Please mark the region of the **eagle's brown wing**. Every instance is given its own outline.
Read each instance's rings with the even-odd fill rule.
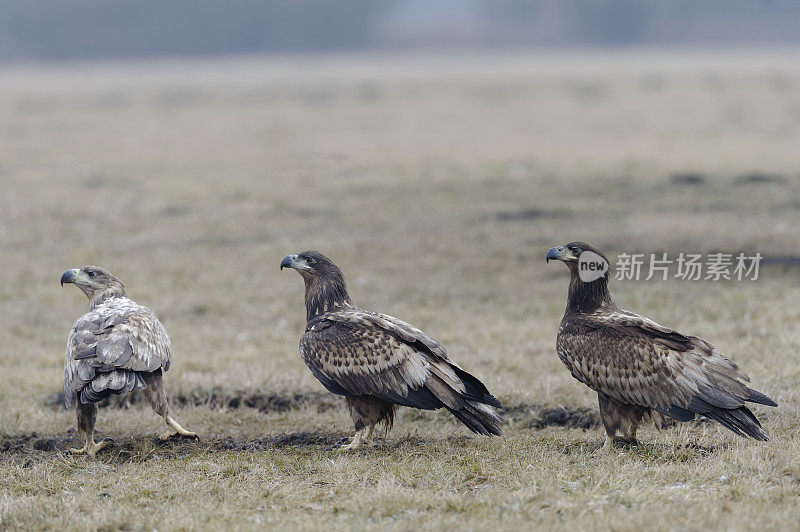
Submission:
[[[346,311],[342,313],[328,313],[327,318],[333,320],[360,321],[365,324],[372,324],[379,328],[399,337],[405,342],[422,344],[429,353],[443,360],[448,360],[446,348],[439,342],[429,336],[419,329],[408,323],[391,316],[369,311],[359,309],[356,311]]]
[[[574,376],[591,388],[625,403],[644,406],[680,420],[691,420],[699,413],[715,419],[738,434],[745,434],[761,439],[767,438],[752,414],[744,405],[748,401],[777,406],[772,400],[748,387],[749,378],[738,366],[723,355],[712,345],[697,337],[683,335],[636,314],[622,311],[618,312],[566,316],[559,331],[557,342],[558,355]]]
[[[471,429],[481,433],[499,433],[499,418],[486,405],[501,406],[479,380],[448,360],[444,347],[418,329],[393,317],[355,309],[326,314],[309,322],[300,343],[301,355],[312,372],[329,391],[342,395],[370,396],[401,405],[424,409],[447,408]],[[475,409],[480,411],[477,417],[485,416],[490,419],[464,421],[463,417],[476,416]]]
[[[140,372],[151,372],[161,368],[165,371],[169,368],[171,351],[170,340],[164,327],[152,311],[126,298],[114,298],[96,307],[76,321],[68,338],[65,359],[65,398],[67,406],[73,405],[76,395],[80,395],[81,403],[97,401],[111,394],[124,393],[144,388],[145,384]]]

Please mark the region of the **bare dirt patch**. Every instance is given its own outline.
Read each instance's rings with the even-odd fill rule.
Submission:
[[[587,408],[560,406],[555,407],[549,406],[524,403],[504,408],[502,413],[507,423],[519,423],[526,428],[540,430],[552,426],[575,428],[586,430],[595,428],[601,425],[599,414],[596,410]]]
[[[300,432],[267,436],[255,439],[242,439],[228,437],[197,441],[192,439],[175,437],[169,440],[162,441],[155,437],[143,436],[121,439],[113,443],[102,454],[110,456],[117,456],[123,460],[147,454],[182,456],[194,452],[258,451],[287,448],[301,449],[316,448],[331,448],[345,439],[343,434],[324,432]],[[77,433],[73,428],[63,433],[52,435],[41,435],[36,432],[18,435],[0,435],[0,453],[7,455],[32,455],[50,452],[63,452],[78,445]],[[104,434],[96,434],[96,439],[102,438]]]
[[[170,397],[170,404],[177,406],[205,407],[211,409],[234,409],[249,408],[264,413],[280,413],[308,407],[316,408],[317,412],[324,412],[341,405],[337,396],[324,392],[310,392],[304,391],[277,393],[268,393],[242,390],[200,389],[186,394],[178,394]],[[518,423],[527,428],[541,429],[550,426],[558,426],[588,430],[600,426],[599,413],[595,410],[587,408],[560,406],[553,407],[539,404],[522,403],[501,408],[501,413],[507,423]],[[123,409],[139,404],[146,404],[146,400],[142,392],[134,392],[125,396],[111,396],[98,403],[99,408]],[[56,408],[65,408],[63,393],[57,392],[46,397],[45,405]]]
[[[349,440],[349,435],[338,432],[299,432],[269,435],[255,439],[227,437],[196,440],[188,438],[176,437],[163,441],[153,436],[139,436],[119,438],[98,454],[99,459],[121,462],[144,461],[158,457],[164,459],[177,458],[193,454],[201,454],[233,452],[255,452],[281,449],[299,451],[332,451]],[[79,446],[77,433],[73,428],[60,434],[42,435],[35,432],[17,435],[0,435],[0,454],[4,459],[21,460],[31,463],[48,455],[68,455],[68,449]],[[407,436],[398,438],[376,438],[374,447],[364,449],[378,449],[388,450],[403,446],[420,447],[436,444],[439,440],[434,437]],[[449,442],[467,445],[471,438],[467,435],[457,435],[443,438]],[[99,441],[106,435],[97,432],[95,439]]]
[[[53,451],[62,449],[75,440],[75,430],[71,429],[65,433],[58,435],[41,435],[35,432],[27,434],[17,435],[0,435],[0,453],[6,454],[23,453],[34,451]]]
[[[116,441],[107,452],[125,460],[150,454],[180,456],[194,452],[259,451],[274,449],[330,449],[346,440],[348,434],[322,431],[267,435],[254,439],[238,438],[231,436],[197,441],[179,438],[163,441],[151,436],[136,436]],[[320,412],[336,406],[338,397],[322,392],[299,392],[279,394],[258,393],[247,391],[200,390],[184,395],[176,395],[170,399],[173,404],[219,409],[251,408],[265,413],[283,412],[307,407],[314,408]],[[599,412],[590,408],[519,403],[500,409],[506,424],[532,430],[540,430],[553,426],[590,430],[601,426]],[[0,455],[31,455],[40,452],[61,452],[78,445],[77,434],[74,428],[59,434],[43,435],[35,432],[15,435],[0,435]],[[119,409],[146,402],[142,394],[134,393],[127,396],[113,396],[99,403],[101,408]],[[402,445],[421,446],[435,441],[431,438],[415,437],[379,439],[381,447]],[[54,393],[49,396],[46,403],[54,408],[64,408],[63,394]],[[98,432],[96,438],[107,436]]]
[[[265,413],[272,412],[283,412],[300,409],[310,405],[315,405],[319,413],[336,406],[336,396],[323,392],[266,393],[257,391],[214,389],[200,389],[184,394],[177,394],[169,397],[170,404],[177,406],[185,406],[206,407],[212,409],[228,409],[251,408]],[[146,399],[142,393],[137,391],[126,395],[120,395],[110,396],[98,403],[99,408],[128,408],[137,404],[146,404]],[[49,394],[45,401],[46,405],[55,408],[66,408],[62,391]]]

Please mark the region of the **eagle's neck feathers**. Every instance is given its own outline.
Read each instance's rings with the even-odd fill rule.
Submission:
[[[577,270],[573,270],[572,273],[569,287],[567,305],[567,312],[590,313],[600,309],[616,310],[619,308],[613,300],[608,289],[608,275],[594,281],[586,283],[580,280]]]
[[[93,294],[89,295],[90,301],[90,309],[93,309],[111,299],[118,298],[125,298],[126,294],[124,286],[120,283],[118,284],[113,284],[101,291],[94,292]]]
[[[321,278],[309,276],[305,278],[305,301],[307,312],[307,320],[309,321],[323,314],[334,311],[349,308],[357,308],[348,294],[345,282],[340,278]]]

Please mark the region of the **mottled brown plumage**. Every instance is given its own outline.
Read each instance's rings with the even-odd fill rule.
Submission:
[[[165,439],[176,434],[197,438],[197,434],[186,431],[170,417],[166,395],[163,388],[162,373],[170,368],[171,345],[166,330],[153,312],[127,298],[124,285],[106,270],[96,266],[87,266],[80,269],[67,270],[62,276],[60,284],[71,283],[79,287],[90,299],[90,310],[75,322],[67,340],[64,389],[66,407],[76,406],[79,430],[86,443],[82,449],[73,449],[73,453],[93,455],[105,446],[110,439],[95,444],[93,436],[97,408],[96,403],[109,395],[143,390],[153,409],[164,418],[170,429],[160,436]]]
[[[590,283],[582,281],[578,271],[580,254],[588,251],[604,257],[601,252],[582,242],[574,242],[564,246],[552,248],[547,252],[547,259],[561,260],[567,265],[571,273],[567,305],[557,336],[557,353],[574,377],[598,393],[601,417],[607,433],[606,445],[611,447],[620,431],[624,440],[635,444],[637,428],[642,420],[653,411],[680,421],[689,421],[699,414],[715,420],[738,435],[765,441],[769,438],[745,403],[752,402],[777,407],[774,401],[747,386],[748,376],[713,346],[701,338],[685,335],[662,326],[647,318],[621,309],[613,300],[608,289],[609,272]]]
[[[397,405],[425,409],[446,408],[473,432],[489,435],[500,435],[500,418],[492,408],[501,406],[480,381],[449,360],[445,347],[415,327],[394,317],[359,309],[350,298],[341,272],[330,260],[319,252],[309,251],[285,257],[280,266],[296,269],[304,279],[307,320],[306,330],[300,341],[301,356],[316,378],[331,392],[345,397],[357,432],[347,450],[371,442],[374,427],[381,422],[390,427]]]

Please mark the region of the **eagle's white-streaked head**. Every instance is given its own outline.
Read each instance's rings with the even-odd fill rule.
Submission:
[[[102,267],[90,265],[65,271],[62,276],[60,282],[62,287],[65,283],[70,283],[76,285],[90,300],[92,305],[95,305],[101,301],[114,297],[125,297],[126,293],[124,284],[109,272]]]

